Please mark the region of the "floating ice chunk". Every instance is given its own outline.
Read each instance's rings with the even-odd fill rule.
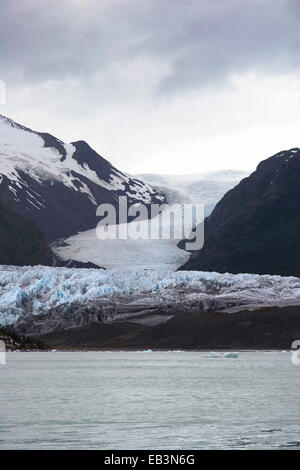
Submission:
[[[239,353],[237,352],[228,352],[224,354],[224,358],[237,358],[239,357]]]
[[[207,357],[214,358],[221,358],[222,356],[222,355],[215,352],[210,352],[209,356]]]

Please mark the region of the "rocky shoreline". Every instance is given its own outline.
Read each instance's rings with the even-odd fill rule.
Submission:
[[[4,341],[7,351],[14,351],[18,350],[22,351],[35,350],[45,350],[50,349],[48,345],[44,344],[43,342],[38,339],[35,339],[29,336],[20,335],[15,332],[10,328],[7,328],[0,326],[0,341]]]

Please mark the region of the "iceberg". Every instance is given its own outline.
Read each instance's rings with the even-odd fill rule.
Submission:
[[[222,356],[222,355],[215,352],[210,352],[209,356],[207,357],[214,358],[221,358]]]
[[[239,357],[239,353],[237,352],[228,352],[224,354],[224,358],[237,358]]]

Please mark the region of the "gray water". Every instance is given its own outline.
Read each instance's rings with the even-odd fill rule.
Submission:
[[[143,354],[134,352],[30,352],[26,353],[7,353],[7,365],[0,365],[0,449],[267,449],[300,448],[300,366],[292,365],[290,353],[241,353],[238,359],[210,358],[204,352],[156,352]]]

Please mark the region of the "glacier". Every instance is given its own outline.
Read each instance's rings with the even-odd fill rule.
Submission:
[[[59,258],[66,261],[71,259],[81,262],[90,262],[106,269],[124,269],[134,271],[142,269],[175,271],[189,259],[190,253],[178,247],[178,243],[185,236],[164,238],[148,237],[150,218],[138,222],[134,221],[127,224],[120,224],[119,229],[124,228],[126,232],[145,234],[146,238],[135,238],[128,236],[127,239],[114,238],[114,234],[117,233],[117,226],[113,225],[105,227],[85,231],[64,240],[63,244],[52,243],[52,249]],[[151,218],[151,229],[158,233],[162,226],[165,233],[170,234],[181,228],[183,220],[181,205],[173,205],[164,210],[163,225],[159,216]],[[190,217],[185,217],[184,221],[185,231],[188,237],[194,226],[200,223],[204,219],[203,206],[197,209],[197,218],[192,216],[192,209],[190,209]]]
[[[72,327],[72,315],[77,316],[76,325],[81,324],[89,314],[90,321],[119,321],[137,319],[139,315],[145,315],[145,310],[151,316],[157,314],[157,308],[161,312],[169,313],[176,309],[198,312],[229,308],[239,305],[279,303],[283,301],[293,301],[300,304],[300,279],[295,277],[285,277],[269,275],[218,273],[214,272],[186,271],[173,272],[169,271],[142,270],[134,271],[65,268],[38,266],[30,267],[0,266],[0,324],[4,325],[13,324],[27,317],[55,319],[56,325],[62,315],[66,317],[68,327]]]
[[[53,244],[52,249],[58,257],[66,261],[73,260],[86,263],[91,262],[96,265],[108,269],[123,269],[135,271],[143,268],[155,270],[170,270],[174,271],[187,262],[190,256],[189,252],[179,248],[177,243],[184,237],[165,239],[161,238],[157,239],[152,238],[146,239],[112,239],[97,237],[96,229],[83,231],[64,240],[64,244]],[[203,213],[198,213],[194,221],[188,226],[185,220],[185,228],[191,232],[193,226],[200,224],[205,216],[209,215],[217,203],[229,189],[233,188],[243,177],[248,176],[247,172],[232,170],[203,173],[195,175],[165,175],[143,174],[137,176],[157,188],[162,193],[166,195],[169,206],[171,211],[176,205],[195,205],[203,207]],[[174,226],[182,223],[181,211],[176,210],[174,214]],[[143,220],[140,225],[142,234],[147,231],[148,220]],[[172,222],[168,227],[164,221],[164,228],[169,234],[172,230]],[[111,226],[111,231],[115,232],[115,227]],[[128,226],[137,225],[134,221]],[[151,221],[155,224],[155,219]]]

